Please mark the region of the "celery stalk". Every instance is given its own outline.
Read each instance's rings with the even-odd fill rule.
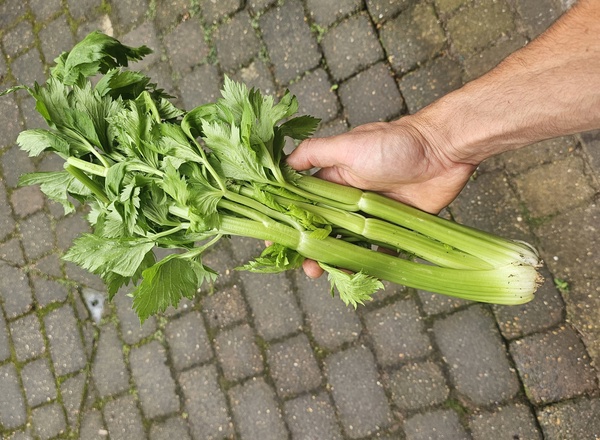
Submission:
[[[525,243],[512,241],[441,218],[372,192],[358,190],[309,176],[306,176],[295,182],[298,187],[306,191],[312,191],[322,197],[329,197],[341,200],[347,205],[353,205],[353,211],[360,211],[417,232],[474,256],[494,266],[502,266],[515,262],[536,266],[540,265],[539,256],[531,246]]]
[[[329,237],[322,240],[311,238],[309,233],[298,231],[290,227],[275,222],[268,224],[261,222],[229,216],[222,216],[220,229],[223,233],[277,242],[294,249],[306,258],[317,259],[324,263],[346,268],[356,272],[363,272],[373,276],[410,287],[453,296],[475,301],[502,304],[522,304],[531,300],[540,280],[536,271],[532,266],[518,265],[507,265],[503,267],[484,270],[461,270],[420,264],[371,250],[337,239]]]

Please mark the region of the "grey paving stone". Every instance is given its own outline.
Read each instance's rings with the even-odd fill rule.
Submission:
[[[63,276],[61,266],[61,262],[58,255],[54,253],[41,258],[31,265],[31,268],[36,271],[44,275],[49,275],[56,278],[59,278]]]
[[[587,158],[593,170],[596,170],[595,175],[600,179],[600,148],[597,147],[600,146],[600,129],[595,131],[588,132],[581,135],[583,149]]]
[[[103,436],[99,433],[107,433],[104,423],[102,419],[102,415],[99,410],[93,409],[82,414],[82,418],[80,427],[79,434],[81,440],[100,440]]]
[[[360,322],[354,309],[346,306],[338,297],[332,298],[329,292],[329,282],[323,277],[316,280],[308,278],[302,273],[296,273],[296,285],[308,326],[315,341],[320,347],[330,350],[334,350],[346,343],[356,340],[359,336],[362,330]]]
[[[18,135],[22,128],[19,119],[19,108],[13,96],[4,96],[0,101],[0,112],[1,134],[0,147],[10,146],[15,143]],[[3,156],[2,161],[4,166],[4,170],[6,170],[8,164]]]
[[[34,166],[32,161],[28,157],[26,153],[22,151],[15,145],[6,151],[0,158],[0,160],[2,167],[4,181],[7,187],[16,188],[18,184],[19,175],[34,171]]]
[[[29,428],[28,427],[26,431],[17,431],[8,437],[7,436],[7,440],[33,440],[33,437],[31,433],[31,429]]]
[[[84,19],[89,20],[93,19],[97,12],[100,8],[103,0],[67,0],[68,9],[71,15],[77,20],[82,20]]]
[[[219,377],[215,366],[211,365],[196,367],[179,374],[178,380],[184,397],[185,410],[189,415],[189,424],[191,433],[194,439],[219,440],[227,436],[231,436],[233,432],[233,425],[228,411],[225,397],[219,385]]]
[[[456,89],[462,85],[462,73],[458,63],[446,57],[442,56],[421,67],[414,71],[407,74],[400,79],[399,86],[409,111],[412,114],[439,98]]]
[[[188,20],[190,16],[191,3],[187,0],[171,0],[158,2],[154,6],[154,21],[157,28],[161,31],[168,30],[177,24]]]
[[[559,0],[544,0],[534,3],[522,0],[517,0],[516,3],[517,12],[523,21],[527,30],[527,35],[531,38],[535,38],[550,26],[562,13],[562,8]]]
[[[30,186],[18,188],[13,191],[11,195],[11,204],[16,215],[20,217],[25,217],[34,213],[42,209],[44,205],[44,196],[37,185],[35,186]]]
[[[34,128],[40,128],[45,129],[49,128],[44,119],[35,108],[35,99],[28,95],[23,95],[19,104],[20,109],[23,114],[23,120],[25,123],[25,128],[29,129]],[[42,155],[42,161],[48,158],[53,158],[57,162],[62,164],[66,161],[54,154],[52,155]],[[51,170],[54,171],[56,167]]]
[[[578,282],[573,284],[565,295],[567,299],[567,319],[571,324],[579,333],[593,361],[594,365],[598,365],[600,361],[600,321],[598,320],[597,311],[600,306],[600,279],[595,278]]]
[[[191,440],[186,421],[178,417],[173,417],[161,422],[156,422],[151,425],[149,436],[150,440]]]
[[[49,360],[45,358],[41,358],[24,365],[21,371],[21,377],[27,400],[29,407],[35,407],[45,402],[49,402],[57,398],[56,382],[50,369]]]
[[[208,24],[215,23],[225,17],[234,13],[239,10],[242,6],[241,0],[225,0],[218,2],[211,0],[200,0],[199,5],[201,9],[203,17]]]
[[[597,226],[600,221],[600,206],[593,203],[586,207],[570,210],[561,215],[557,216],[537,229],[536,234],[540,237],[543,244],[543,257],[554,276],[564,280],[577,280],[592,279],[597,273],[597,269],[600,264],[600,238],[597,232]],[[561,240],[555,240],[559,235]]]
[[[441,51],[445,43],[445,36],[432,5],[424,3],[417,3],[402,13],[396,18],[385,23],[381,29],[380,34],[382,43],[390,63],[396,72],[406,72],[429,59]]]
[[[573,439],[595,439],[600,431],[600,420],[597,416],[600,412],[600,400],[597,398],[585,398],[574,401],[563,402],[547,406],[539,410],[538,415],[538,420],[542,428],[544,434],[544,438],[548,440]]]
[[[393,416],[380,381],[375,360],[371,352],[365,346],[358,346],[329,356],[325,361],[326,376],[331,387],[333,398],[343,427],[347,435],[351,438],[359,438],[371,435],[391,425],[393,421]]]
[[[156,319],[154,316],[150,317],[141,325],[138,317],[133,309],[133,299],[125,294],[125,291],[119,291],[113,299],[115,305],[121,328],[122,339],[128,344],[135,344],[144,338],[149,336],[156,331]]]
[[[50,346],[50,352],[54,366],[55,374],[59,376],[75,372],[85,367],[87,361],[77,323],[73,310],[70,306],[67,305],[52,311],[44,317],[44,322],[47,336]]]
[[[32,313],[10,322],[9,326],[15,352],[16,358],[19,362],[23,362],[39,356],[46,352],[46,348],[41,329],[40,322],[36,314]]]
[[[231,72],[242,66],[247,65],[259,52],[261,45],[252,26],[249,14],[245,11],[241,11],[222,23],[216,30],[213,35],[214,42],[221,67],[227,72]]]
[[[146,70],[146,75],[151,78],[152,82],[157,84],[159,88],[164,90],[168,94],[172,96],[178,96],[179,94],[176,90],[174,83],[172,70],[168,63],[164,62],[155,63]],[[178,97],[169,99],[175,105],[179,107],[181,106],[181,98]]]
[[[76,43],[65,15],[64,14],[46,25],[39,31],[39,36],[42,52],[48,64],[53,64],[54,59],[58,57],[62,52],[69,51],[73,46]]]
[[[360,9],[362,5],[359,0],[344,0],[333,2],[326,2],[318,0],[308,0],[306,3],[309,17],[319,26],[324,27],[329,26],[338,20]]]
[[[501,61],[509,55],[527,44],[527,39],[520,35],[509,35],[499,41],[494,45],[465,59],[463,63],[465,72],[463,79],[465,82],[477,78],[495,67]]]
[[[91,232],[91,228],[83,213],[78,213],[76,212],[60,219],[56,225],[56,236],[58,248],[64,251],[70,248],[74,240],[82,234]]]
[[[113,17],[115,17],[117,26],[119,30],[128,30],[144,22],[148,14],[148,10],[149,4],[148,0],[130,0],[126,2],[116,2],[110,6],[112,6],[111,10]]]
[[[106,403],[103,409],[104,417],[111,440],[146,440],[146,435],[144,429],[142,418],[134,397],[130,395],[124,395]]]
[[[0,241],[5,239],[8,235],[12,233],[15,227],[15,223],[10,209],[4,209],[0,211]],[[4,184],[0,179],[0,203],[3,206],[9,206],[8,201],[6,195],[6,190]]]
[[[166,337],[174,367],[178,370],[188,368],[196,364],[209,361],[213,356],[212,351],[202,318],[199,312],[191,311],[174,320],[170,321],[165,328]]]
[[[10,340],[8,328],[5,321],[3,313],[0,313],[0,362],[3,362],[11,356],[10,344]]]
[[[339,102],[333,90],[326,73],[323,69],[318,69],[308,73],[297,82],[290,85],[289,89],[291,93],[297,97],[299,104],[298,114],[306,114],[321,119],[321,123],[327,123],[337,116],[339,109]]]
[[[425,331],[424,325],[416,304],[414,300],[409,299],[398,301],[380,309],[369,312],[365,316],[365,324],[367,331],[371,338],[378,363],[385,367],[394,365],[398,363],[428,355],[432,349],[431,342]]]
[[[229,240],[233,256],[232,261],[229,262],[230,267],[233,265],[242,265],[255,258],[264,250],[264,242],[262,241],[250,238],[238,236],[234,236]]]
[[[574,331],[570,327],[562,326],[555,330],[532,335],[513,342],[510,346],[510,351],[524,384],[526,393],[529,399],[536,404],[542,404],[554,402],[581,395],[596,389],[596,377],[583,344]]]
[[[235,381],[259,374],[263,371],[263,358],[257,345],[256,345],[254,333],[248,324],[243,324],[239,326],[222,332],[218,334],[214,341],[217,357],[222,368],[225,379],[231,381]]]
[[[403,99],[399,92],[390,70],[384,63],[378,63],[347,81],[339,86],[339,95],[350,125],[354,127],[369,122],[389,120],[400,114],[403,104]]]
[[[110,34],[114,35],[115,31],[114,32],[113,24],[109,15],[105,13],[96,17],[90,21],[85,21],[79,24],[77,28],[76,35],[78,41],[81,40],[90,33],[94,31],[100,31],[108,35]]]
[[[461,55],[467,55],[481,49],[505,33],[511,32],[514,28],[514,23],[512,14],[508,5],[504,0],[500,1],[492,0],[476,0],[474,4],[462,9],[447,21],[447,30],[450,36],[454,49]]]
[[[40,21],[45,21],[57,15],[62,9],[62,2],[59,0],[30,0],[29,3],[31,9],[36,18]]]
[[[571,136],[565,136],[544,141],[534,144],[526,148],[516,150],[504,153],[498,156],[503,165],[505,170],[512,176],[519,176],[532,169],[541,166],[568,159],[572,156],[576,154],[577,140]]]
[[[514,178],[518,192],[533,217],[544,217],[567,211],[591,200],[596,192],[591,179],[585,173],[585,164],[581,157],[570,156],[566,159],[533,169]]]
[[[206,64],[194,68],[192,72],[183,77],[179,84],[180,91],[183,98],[184,108],[189,110],[201,105],[214,102],[221,97],[220,93],[222,82],[218,69],[214,66]]]
[[[20,229],[22,237],[21,242],[22,242],[27,260],[35,260],[48,253],[54,248],[54,235],[52,229],[52,225],[50,220],[46,214],[41,211],[20,222]]]
[[[179,397],[176,392],[176,384],[167,364],[167,356],[165,348],[157,341],[152,341],[139,347],[132,348],[129,357],[133,378],[137,388],[143,413],[146,418],[155,418],[179,411],[180,407]]]
[[[469,419],[469,424],[474,440],[501,439],[511,440],[514,439],[522,439],[541,440],[542,436],[536,424],[535,417],[527,406],[520,404],[512,404],[504,407],[500,407],[491,412],[479,412],[473,415]]]
[[[307,394],[285,402],[284,405],[284,411],[287,423],[292,435],[292,438],[301,440],[317,439],[340,440],[342,439],[341,431],[336,419],[335,410],[328,395],[323,391],[318,394]]]
[[[238,71],[231,75],[232,79],[244,83],[247,87],[251,88],[253,87],[261,91],[262,94],[267,95],[275,95],[276,91],[276,88],[273,81],[271,73],[267,65],[259,59],[256,59],[247,66],[240,69]]]
[[[244,272],[240,276],[244,289],[245,296],[250,307],[257,333],[266,340],[270,340],[283,337],[296,332],[303,326],[302,315],[293,293],[292,287],[285,274],[268,275],[262,274],[256,274]]]
[[[0,244],[0,259],[17,266],[23,266],[25,263],[24,255],[21,246],[20,241],[16,238],[11,238],[7,242]]]
[[[128,389],[130,377],[129,372],[126,366],[123,351],[123,345],[119,338],[114,324],[106,324],[100,328],[95,357],[91,372],[99,397],[106,397],[110,395],[115,395]]]
[[[428,316],[451,312],[461,307],[462,307],[472,303],[470,301],[459,298],[418,290],[417,293],[423,310]]]
[[[434,322],[433,329],[438,346],[448,367],[455,389],[477,405],[485,405],[507,400],[514,396],[519,390],[519,384],[516,375],[509,362],[501,339],[493,319],[482,306],[476,305],[447,317]]]
[[[336,135],[344,133],[349,130],[348,124],[346,120],[342,118],[339,118],[325,124],[322,124],[315,133],[314,137],[327,137]]]
[[[464,189],[451,205],[450,209],[456,221],[506,238],[523,240],[527,242],[532,242],[532,236],[522,211],[522,205],[503,172],[491,172],[482,174],[467,184]]]
[[[174,71],[183,76],[191,71],[193,66],[200,64],[205,60],[209,53],[209,47],[204,38],[204,31],[199,19],[194,17],[180,23],[167,35],[163,39],[167,54]]]
[[[74,264],[75,263],[66,262],[64,263],[66,279],[70,280],[75,283],[81,286],[89,287],[100,291],[106,289],[105,284],[99,276],[92,273]]]
[[[417,414],[411,417],[404,422],[404,429],[407,440],[425,440],[429,439],[444,440],[468,440],[471,438],[460,423],[458,416],[453,410],[438,409],[427,413]]]
[[[442,371],[438,365],[430,361],[412,363],[402,366],[401,368],[390,373],[386,380],[387,387],[390,391],[394,403],[402,410],[416,410],[443,403],[448,397],[450,390],[447,384]]]
[[[383,58],[384,54],[374,29],[366,13],[360,13],[345,20],[326,33],[321,42],[330,72],[336,80],[340,81],[345,79],[357,72],[375,63]]]
[[[282,84],[286,84],[303,72],[317,66],[320,60],[320,56],[317,45],[305,20],[302,4],[297,0],[291,0],[282,5],[267,11],[260,19],[260,25],[265,43],[267,47],[270,59],[274,66],[276,80]]]
[[[26,6],[23,2],[16,0],[8,0],[0,4],[0,28],[4,29],[14,22],[26,12]]]
[[[71,377],[70,377],[60,384],[61,395],[63,404],[64,405],[67,417],[67,421],[71,429],[76,428],[79,422],[80,413],[83,405],[84,396],[87,374],[83,372]]]
[[[461,5],[469,3],[469,0],[435,0],[436,8],[440,14],[445,15],[449,14],[457,10]]]
[[[501,331],[504,337],[508,339],[512,339],[547,329],[557,324],[562,321],[565,313],[565,306],[559,291],[555,287],[552,276],[545,268],[541,272],[544,277],[544,283],[540,286],[536,292],[534,300],[526,304],[518,306],[494,306],[494,312]]]
[[[274,381],[277,393],[284,398],[290,397],[305,392],[309,391],[321,385],[321,373],[308,339],[304,333],[284,341],[271,345],[267,351],[267,359],[270,374]]]
[[[28,21],[24,20],[19,23],[12,29],[5,33],[2,39],[3,47],[6,54],[9,58],[13,58],[18,54],[33,46],[34,42],[35,42],[32,24]]]
[[[237,284],[231,286],[222,288],[212,294],[205,296],[202,300],[202,306],[209,328],[223,328],[244,321],[247,317],[246,305],[240,288]]]
[[[48,405],[41,406],[33,409],[32,412],[32,421],[36,435],[42,440],[53,438],[65,432],[67,428],[64,412],[61,406],[57,401]]]
[[[202,255],[202,263],[216,271],[219,275],[215,282],[206,284],[202,287],[201,292],[210,295],[218,291],[233,285],[238,282],[237,275],[237,271],[234,270],[235,264],[231,248],[231,244],[229,239],[223,239]]]
[[[67,298],[69,290],[64,284],[39,276],[32,276],[32,285],[33,283],[35,297],[38,305],[44,307],[56,302],[64,302]]]
[[[368,10],[373,20],[377,23],[391,18],[398,13],[411,4],[413,0],[367,0],[366,2]]]
[[[277,1],[275,0],[249,0],[247,3],[248,6],[252,11],[257,12],[262,10],[275,3]]]
[[[26,423],[27,416],[26,412],[25,399],[22,393],[17,372],[13,363],[8,363],[0,367],[0,388],[2,391],[2,399],[0,399],[0,423],[4,429],[14,429]]]
[[[275,400],[274,392],[265,382],[262,378],[255,378],[241,385],[237,386],[231,389],[229,394],[234,418],[241,440],[253,440],[257,439],[266,440],[279,440],[288,437],[283,418]]]
[[[33,303],[33,299],[27,275],[22,269],[16,268],[0,261],[0,298],[2,298],[5,312],[8,318],[12,318],[25,313],[31,309]]]
[[[131,67],[136,70],[141,70],[148,69],[151,65],[160,60],[162,51],[163,50],[155,28],[152,22],[146,21],[141,24],[126,34],[119,38],[122,43],[136,47],[143,45],[145,45],[154,51],[153,53],[146,56],[141,60],[131,64]]]
[[[46,81],[46,77],[38,49],[34,47],[11,61],[11,71],[17,84],[22,84],[30,86],[33,86],[35,82],[42,84]]]

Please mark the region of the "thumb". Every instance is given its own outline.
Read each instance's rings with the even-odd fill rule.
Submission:
[[[303,141],[287,158],[287,163],[293,168],[299,171],[307,170],[313,168],[325,168],[333,166],[339,163],[336,152],[339,143],[337,136],[322,138],[310,138]]]

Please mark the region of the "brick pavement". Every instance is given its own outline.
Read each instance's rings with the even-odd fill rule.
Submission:
[[[87,226],[81,209],[65,218],[61,208],[45,200],[37,188],[16,188],[19,173],[60,167],[52,156],[31,160],[14,145],[19,130],[43,125],[27,95],[0,98],[0,437],[8,439],[276,439],[600,439],[599,367],[600,363],[600,208],[600,133],[591,133],[543,142],[525,150],[499,156],[483,164],[448,212],[463,223],[536,243],[544,256],[546,281],[534,302],[517,308],[482,305],[391,285],[369,305],[355,311],[329,296],[325,280],[308,280],[301,272],[267,277],[233,272],[231,268],[258,253],[262,244],[237,237],[205,257],[208,264],[223,273],[212,290],[140,326],[123,291],[105,308],[100,322],[94,322],[86,305],[104,289],[99,279],[59,259],[61,254]],[[139,65],[163,87],[180,98],[186,108],[216,98],[224,73],[277,95],[288,86],[299,98],[301,109],[324,119],[320,134],[338,133],[364,122],[390,119],[414,111],[495,65],[500,59],[543,31],[571,3],[565,0],[346,0],[331,2],[312,0],[0,0],[0,87],[43,80],[54,58],[91,30],[100,29],[134,45],[145,43],[156,51]],[[559,290],[552,281],[556,278],[568,283]]]

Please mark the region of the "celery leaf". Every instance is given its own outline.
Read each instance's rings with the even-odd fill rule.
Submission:
[[[213,280],[216,276],[215,272],[194,259],[186,258],[185,254],[171,254],[142,272],[143,280],[133,293],[133,306],[142,323],[150,316],[163,311],[169,306],[176,307],[182,298],[192,298],[201,284],[206,280]]]
[[[299,140],[303,140],[313,135],[318,126],[320,119],[310,116],[305,115],[303,116],[296,117],[287,121],[279,127],[283,135]]]
[[[328,279],[331,284],[331,293],[333,297],[336,288],[342,301],[347,305],[351,304],[355,309],[359,303],[364,305],[364,301],[368,301],[372,300],[372,294],[384,287],[381,281],[362,272],[353,273],[349,273],[320,262],[319,263],[320,267],[328,273]]]
[[[244,265],[236,268],[236,270],[243,270],[255,273],[277,273],[292,269],[300,268],[305,258],[295,251],[280,244],[274,243],[263,250],[260,256]]]
[[[95,274],[102,275],[108,272],[113,272],[124,277],[129,277],[133,276],[144,259],[147,253],[151,251],[155,243],[144,239],[112,239],[87,233],[74,240],[72,247],[65,254],[62,259],[78,264],[83,268]]]
[[[91,193],[85,186],[66,171],[59,172],[42,172],[28,173],[24,174],[19,177],[19,186],[39,184],[42,192],[47,195],[50,199],[60,203],[63,207],[66,214],[74,211],[74,206],[67,196],[72,195],[79,195],[86,197]]]

